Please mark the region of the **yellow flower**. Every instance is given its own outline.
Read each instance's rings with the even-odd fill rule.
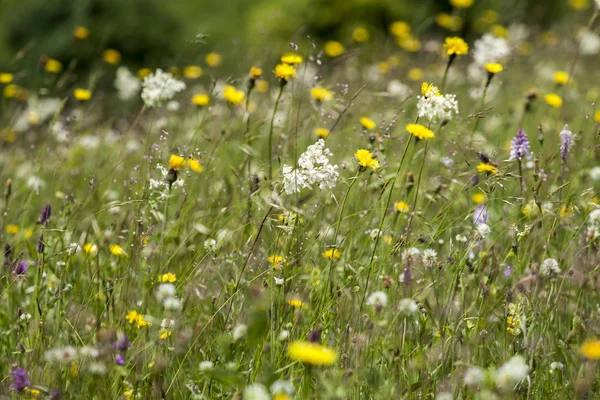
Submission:
[[[539,209],[537,205],[534,200],[531,200],[525,205],[521,211],[523,215],[527,217],[532,219],[538,216],[539,214]]]
[[[114,244],[110,246],[109,249],[112,254],[116,256],[125,256],[126,254],[123,248],[120,246],[116,244]]]
[[[29,394],[35,398],[35,397],[39,396],[41,392],[39,390],[32,388],[28,388],[27,386],[26,391],[30,393]]]
[[[169,159],[169,167],[174,170],[177,171],[181,170],[186,165],[186,161],[183,157],[176,155],[171,155]]]
[[[171,331],[163,328],[159,332],[159,338],[162,340],[164,340],[170,337],[172,333]]]
[[[264,80],[261,80],[257,82],[256,86],[256,90],[260,93],[265,93],[267,92],[269,88],[269,84],[268,82]]]
[[[467,54],[469,49],[468,45],[462,38],[458,37],[446,37],[444,47],[446,49],[447,55],[451,56],[452,55],[462,55]]]
[[[589,0],[569,0],[569,5],[573,8],[577,10],[584,10],[588,8],[590,3],[589,4]]]
[[[412,81],[421,81],[424,75],[423,71],[419,68],[411,68],[408,73],[408,78]]]
[[[263,73],[262,69],[254,66],[250,68],[250,79],[252,80],[256,80],[261,78]]]
[[[44,68],[46,71],[51,73],[56,74],[60,73],[62,70],[62,63],[57,60],[50,58],[45,61]]]
[[[131,310],[126,314],[125,319],[130,323],[134,323],[138,317],[139,314],[135,310]]]
[[[120,52],[114,49],[107,49],[103,51],[103,53],[102,57],[105,62],[112,65],[118,65],[121,61],[121,56]]]
[[[507,35],[507,30],[504,26],[497,24],[496,24],[492,26],[490,30],[493,35],[500,38],[505,38]]]
[[[292,359],[306,364],[315,365],[333,365],[337,360],[337,354],[335,350],[319,344],[305,341],[293,341],[288,347],[288,356]]]
[[[289,299],[288,298],[287,303],[293,307],[298,308],[304,307],[305,309],[307,306],[307,305],[299,299]]]
[[[546,103],[552,107],[556,108],[560,108],[562,106],[563,102],[562,98],[557,94],[553,93],[550,93],[545,96],[545,99]]]
[[[339,259],[341,256],[341,252],[337,249],[329,249],[322,253],[322,256],[325,258],[330,260],[335,259]]]
[[[236,105],[240,103],[244,100],[245,96],[243,92],[238,90],[234,87],[229,85],[224,87],[223,94],[224,98],[228,101],[230,105]]]
[[[569,74],[567,72],[563,71],[556,71],[553,76],[553,78],[556,84],[561,85],[562,85],[566,84],[569,78]]]
[[[422,125],[418,124],[409,124],[406,126],[406,130],[414,136],[422,140],[424,139],[427,140],[434,138],[435,136],[434,132]]]
[[[287,393],[283,392],[281,393],[279,393],[273,394],[272,400],[292,400],[292,399]]]
[[[92,92],[88,90],[80,88],[76,88],[73,93],[74,97],[78,100],[84,102],[84,101],[88,101],[91,97],[92,96]]]
[[[458,8],[468,8],[472,6],[474,2],[474,0],[450,0],[450,4],[455,7]]]
[[[595,339],[591,340],[584,342],[580,349],[580,353],[585,357],[589,359],[596,360],[600,359],[600,340]]]
[[[187,163],[191,170],[197,173],[199,173],[203,172],[204,168],[198,160],[191,158],[187,161]]]
[[[83,26],[80,26],[76,27],[73,33],[73,35],[76,39],[80,40],[84,40],[88,38],[90,34],[89,30],[85,27]]]
[[[372,157],[372,153],[365,149],[359,149],[353,156],[358,160],[360,167],[370,168],[375,170],[380,167],[378,160]]]
[[[503,71],[503,67],[501,64],[497,63],[488,63],[484,65],[489,74],[496,74]]]
[[[451,31],[459,31],[463,25],[463,21],[461,17],[457,15],[452,15],[445,13],[441,13],[436,15],[436,23],[441,27],[447,29]]]
[[[29,111],[28,114],[28,123],[32,125],[38,125],[40,122],[40,118],[39,114],[35,111]]]
[[[483,204],[486,200],[486,198],[484,194],[480,192],[479,192],[472,194],[472,201],[476,204]]]
[[[324,51],[326,55],[333,58],[337,57],[341,55],[345,52],[345,48],[344,47],[340,42],[336,41],[329,41],[325,43],[324,47]]]
[[[390,32],[397,38],[405,38],[411,35],[411,28],[409,24],[403,21],[394,21],[390,26]]]
[[[267,258],[268,262],[272,265],[274,269],[280,269],[283,265],[285,262],[284,258],[282,256],[278,255],[272,255]]]
[[[560,207],[559,212],[561,218],[564,218],[571,214],[573,211],[573,206],[564,204]]]
[[[171,283],[176,282],[176,274],[170,273],[166,273],[158,276],[158,282],[163,283]]]
[[[83,247],[84,252],[91,255],[94,254],[96,254],[98,250],[98,246],[96,244],[90,243],[85,243]]]
[[[408,213],[410,209],[410,205],[403,201],[400,201],[395,204],[396,208],[399,213]]]
[[[127,321],[131,324],[135,323],[138,327],[140,327],[151,326],[151,322],[145,320],[143,315],[134,310],[132,310],[127,313],[125,317]]]
[[[294,78],[296,75],[296,70],[293,66],[293,65],[285,63],[283,63],[276,65],[274,73],[282,82],[285,81],[289,81],[289,79]]]
[[[600,124],[600,110],[599,110],[594,113],[594,121],[599,124]]]
[[[210,103],[210,99],[209,95],[205,94],[197,94],[193,96],[192,97],[192,103],[200,107],[208,105]]]
[[[289,52],[291,53],[289,53],[284,54],[281,58],[281,62],[289,65],[294,66],[299,64],[302,63],[303,59],[299,54]]]
[[[373,130],[374,128],[375,130],[376,124],[374,121],[367,117],[364,116],[360,118],[360,122],[363,127],[368,130]]]
[[[196,65],[188,65],[190,66],[185,66],[183,70],[183,75],[185,78],[192,79],[197,79],[201,77],[203,73],[203,69],[200,66]]]
[[[360,43],[365,42],[369,40],[369,32],[365,27],[361,26],[355,28],[352,34],[352,37],[355,42]]]
[[[320,88],[316,87],[311,89],[311,95],[314,100],[318,102],[328,101],[331,100],[332,96],[331,92],[323,88]]]
[[[497,174],[498,172],[498,168],[492,164],[486,163],[481,162],[477,167],[478,172],[482,173],[484,172],[490,174]]]
[[[7,84],[13,81],[13,74],[9,73],[0,73],[0,84]]]
[[[211,52],[206,55],[205,60],[205,61],[208,66],[215,67],[219,65],[220,64],[222,60],[222,56],[218,53],[215,52]]]
[[[441,94],[438,87],[434,85],[427,82],[423,82],[421,86],[421,94],[426,97],[437,96],[441,96]]]
[[[149,68],[142,68],[137,71],[137,75],[140,79],[144,80],[143,79],[148,76],[152,73],[152,70]]]
[[[420,50],[421,48],[421,42],[415,37],[411,35],[405,38],[400,38],[397,40],[397,44],[403,49],[406,51],[411,52],[416,52]]]
[[[25,234],[26,235],[24,235],[26,239],[28,239],[32,237],[33,235],[33,230],[32,228],[28,228],[27,230],[26,228]]]
[[[6,142],[11,143],[15,142],[17,137],[16,133],[13,129],[5,128],[0,132],[2,140]]]
[[[330,132],[330,130],[326,128],[317,128],[315,131],[316,135],[323,139],[327,138]]]
[[[13,225],[11,224],[6,226],[6,232],[13,235],[18,233],[19,232],[19,228],[17,225]]]

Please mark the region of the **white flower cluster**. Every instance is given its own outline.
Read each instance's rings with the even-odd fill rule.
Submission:
[[[386,306],[387,304],[388,299],[386,293],[385,293],[381,291],[377,291],[370,294],[366,301],[366,304],[374,308],[380,309]]]
[[[588,227],[586,231],[586,235],[589,241],[596,242],[600,236],[600,209],[596,209],[591,211],[588,217]]]
[[[458,102],[455,95],[451,94],[447,94],[445,95],[418,96],[417,108],[418,116],[421,118],[425,117],[432,121],[448,121],[452,119],[453,115],[459,113],[458,106]]]
[[[581,35],[580,42],[580,50],[583,55],[593,55],[597,54],[600,50],[600,36],[593,32],[585,29]]]
[[[550,277],[558,274],[562,271],[561,270],[558,263],[555,259],[549,258],[543,261],[540,268],[540,275],[544,277]]]
[[[156,293],[156,297],[158,301],[163,303],[163,307],[168,310],[179,310],[181,307],[181,301],[175,295],[176,287],[171,283],[161,283],[158,287]]]
[[[470,367],[464,376],[464,382],[467,386],[474,387],[479,387],[483,393],[493,389],[491,385],[495,384],[500,390],[505,392],[512,391],[528,374],[529,368],[524,357],[520,355],[515,355],[495,371],[493,367],[486,370],[479,367]]]
[[[183,91],[186,87],[185,83],[174,78],[170,73],[157,69],[156,71],[145,78],[142,83],[142,88],[143,88],[141,96],[147,107],[156,107],[173,98],[176,93]]]
[[[495,36],[489,33],[486,33],[479,39],[474,42],[473,57],[476,64],[483,66],[488,63],[496,63],[509,56],[511,52],[511,49],[508,43],[505,39]]]
[[[119,99],[126,101],[134,97],[141,88],[141,84],[140,80],[130,72],[128,68],[122,66],[117,69],[115,78],[114,85],[118,92]]]
[[[151,195],[156,198],[160,201],[164,200],[169,194],[169,184],[167,181],[168,169],[161,164],[157,164],[157,169],[160,171],[161,179],[149,179],[149,188],[151,191]],[[179,175],[177,180],[172,184],[172,189],[180,187],[180,188],[184,188],[185,181]]]
[[[320,189],[330,188],[334,188],[337,181],[339,179],[338,166],[329,163],[329,157],[333,155],[325,146],[324,140],[320,139],[318,142],[308,147],[306,151],[300,156],[298,163],[299,169],[294,169],[289,165],[284,165],[283,170],[283,183],[286,194],[291,194],[296,192],[300,192],[302,188],[307,188],[311,190],[313,185],[318,185]]]

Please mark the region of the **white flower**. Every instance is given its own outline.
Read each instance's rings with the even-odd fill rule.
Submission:
[[[581,35],[580,48],[582,54],[587,55],[593,55],[597,54],[600,50],[600,36],[593,32],[585,29]]]
[[[596,167],[590,169],[588,173],[590,177],[593,181],[600,181],[600,166],[596,166]]]
[[[455,238],[458,242],[466,243],[468,239],[467,238],[466,236],[461,234],[457,234]]]
[[[163,307],[167,310],[177,310],[181,309],[182,305],[181,300],[176,297],[170,297],[166,299],[165,299],[163,303]]]
[[[412,314],[417,312],[419,308],[417,304],[413,299],[409,298],[405,298],[405,299],[400,300],[399,304],[398,309],[399,312],[405,314]]]
[[[271,396],[263,385],[258,383],[250,385],[245,388],[243,394],[243,400],[270,400]]]
[[[294,396],[295,389],[293,385],[290,381],[285,380],[276,380],[270,387],[270,391],[273,396],[278,395],[284,394],[290,397]]]
[[[367,305],[374,307],[385,307],[387,304],[387,300],[388,302],[387,296],[384,292],[380,291],[378,291],[371,294],[370,294],[366,302]]]
[[[173,319],[169,319],[165,318],[161,321],[161,328],[166,329],[170,329],[174,328],[175,324],[175,322]]]
[[[278,338],[279,341],[284,341],[288,339],[290,334],[288,330],[282,330],[279,335]]]
[[[600,225],[600,209],[596,209],[592,211],[591,211],[588,217],[588,221],[589,225],[596,226]]]
[[[479,39],[475,41],[473,48],[473,57],[477,65],[482,66],[488,63],[497,63],[504,58],[509,56],[511,52],[511,49],[508,43],[505,39],[497,37],[489,33],[486,33]]]
[[[599,9],[600,9],[600,0],[595,0],[596,7]]]
[[[27,187],[32,190],[37,194],[39,193],[39,189],[45,187],[45,183],[40,177],[32,175],[27,180]]]
[[[199,363],[199,370],[202,372],[212,370],[214,366],[214,363],[211,361],[203,361]]]
[[[564,368],[564,364],[561,362],[559,362],[555,361],[550,364],[550,372],[552,373],[556,371],[557,370],[563,370]]]
[[[166,299],[174,296],[176,291],[175,286],[171,283],[161,283],[158,287],[156,292],[156,296],[157,300],[161,302]]]
[[[452,167],[454,163],[453,159],[450,157],[445,156],[440,159],[440,164],[444,167],[448,169]]]
[[[83,347],[79,349],[79,354],[82,356],[87,357],[94,358],[98,357],[100,353],[99,350],[94,347],[90,346],[83,346]]]
[[[147,107],[156,107],[173,98],[176,93],[183,91],[186,87],[185,83],[174,78],[170,73],[157,69],[156,71],[145,78],[142,83],[142,94],[141,96]]]
[[[247,326],[244,324],[239,324],[234,327],[232,334],[234,341],[238,341],[239,340],[245,336],[247,332]]]
[[[420,253],[419,249],[413,247],[407,249],[403,251],[402,255],[402,259],[404,263],[406,266],[410,266],[414,265],[417,261],[420,255]]]
[[[540,275],[546,277],[548,277],[559,274],[561,270],[558,263],[555,259],[549,258],[543,261],[540,268]]]
[[[404,97],[409,94],[409,87],[398,80],[394,79],[389,82],[387,87],[387,91],[391,96]]]
[[[464,383],[468,386],[477,387],[483,382],[485,377],[483,369],[476,367],[470,367],[465,374],[464,379]]]
[[[118,92],[119,99],[126,101],[134,97],[141,88],[141,84],[140,80],[129,71],[129,69],[121,65],[117,70],[114,85]]]
[[[296,192],[300,192],[302,188],[307,188],[312,191],[312,185],[318,185],[321,190],[328,188],[334,188],[337,180],[339,179],[338,166],[329,164],[329,159],[333,154],[325,146],[325,142],[320,138],[318,142],[308,147],[306,151],[301,155],[298,161],[299,168],[295,170],[290,166],[284,164],[283,171],[283,183],[286,194],[291,194]]]
[[[421,118],[426,117],[432,122],[439,121],[448,121],[452,119],[453,114],[459,114],[458,106],[458,102],[455,95],[451,94],[445,95],[438,95],[418,96],[417,109],[418,116]]]
[[[205,251],[210,252],[215,252],[217,248],[217,241],[214,239],[206,239],[203,244]]]
[[[445,392],[441,392],[439,393],[438,393],[435,399],[438,400],[453,400],[454,398],[452,394],[453,393]]]
[[[103,363],[97,362],[93,362],[95,363],[90,364],[88,368],[88,371],[93,374],[98,375],[103,375],[107,372],[107,368]]]
[[[75,360],[77,356],[77,350],[71,346],[67,346],[67,347],[48,350],[45,354],[45,358],[49,363],[68,364]]]
[[[431,249],[427,249],[423,251],[422,257],[422,261],[425,266],[429,268],[433,267],[437,261],[437,253],[435,250]]]
[[[32,315],[28,313],[25,313],[21,314],[21,315],[19,319],[22,321],[29,321],[32,317]]]
[[[482,223],[476,226],[477,233],[483,238],[487,237],[491,232],[491,228],[486,224]]]
[[[522,380],[527,376],[529,369],[524,357],[519,355],[515,355],[507,362],[500,367],[496,372],[496,382],[499,388],[506,390],[511,390]]]
[[[283,286],[284,284],[284,279],[282,278],[274,277],[275,283],[275,285],[279,286]]]

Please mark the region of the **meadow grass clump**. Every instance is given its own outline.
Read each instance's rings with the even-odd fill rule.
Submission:
[[[599,114],[595,107],[600,87],[594,77],[599,46],[596,3],[586,29],[566,21],[549,31],[474,15],[484,21],[476,38],[457,37],[455,17],[466,18],[474,1],[451,0],[454,13],[437,22],[448,34],[414,28],[402,20],[390,25],[389,41],[371,39],[368,26],[317,43],[308,38],[275,55],[249,54],[237,58],[237,75],[220,72],[228,53],[207,52],[193,60],[136,70],[113,48],[98,50],[98,71],[82,77],[50,55],[38,65],[0,70],[1,180],[5,182],[0,219],[3,267],[0,282],[0,393],[8,398],[181,399],[414,399],[595,398],[599,382],[600,337],[599,274],[600,217]],[[80,25],[74,38],[81,46],[94,31]],[[30,73],[44,84],[28,86]]]

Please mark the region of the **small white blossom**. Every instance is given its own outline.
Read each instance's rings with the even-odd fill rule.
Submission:
[[[481,223],[476,226],[477,233],[483,238],[487,237],[491,233],[491,229],[487,224]]]
[[[214,239],[206,239],[203,244],[205,251],[210,252],[215,252],[217,249],[217,241]]]
[[[201,372],[208,371],[212,370],[214,366],[214,363],[211,361],[203,361],[199,363],[199,369]]]
[[[405,299],[400,300],[399,304],[398,309],[399,312],[405,314],[413,314],[417,312],[419,308],[417,304],[413,299],[409,298],[405,298]]]
[[[564,364],[561,362],[559,362],[555,361],[550,364],[550,372],[553,373],[558,370],[559,371],[564,369]]]
[[[46,360],[50,363],[65,364],[69,364],[76,359],[77,355],[77,349],[71,346],[67,346],[67,347],[48,350],[45,354]]]
[[[234,341],[237,341],[246,336],[247,331],[247,326],[244,324],[239,324],[234,327],[232,334]]]
[[[273,383],[270,387],[271,394],[274,396],[276,395],[280,395],[284,394],[290,397],[294,395],[295,390],[294,385],[289,381],[285,380],[278,380],[274,382]]]
[[[412,266],[415,265],[419,258],[420,254],[420,253],[419,249],[413,247],[407,249],[403,251],[402,255],[402,259],[404,263],[404,265],[408,266]]]
[[[181,309],[182,305],[181,300],[176,297],[170,297],[166,299],[165,299],[163,303],[163,307],[167,310],[177,310]]]
[[[527,376],[529,368],[524,357],[519,355],[515,355],[508,361],[499,368],[496,372],[496,382],[499,388],[506,391],[512,390],[517,384]]]
[[[445,392],[441,392],[439,393],[438,393],[435,399],[436,400],[453,400],[454,398],[452,394],[453,393]]]
[[[587,30],[583,30],[585,31],[581,34],[580,43],[580,50],[583,55],[593,55],[597,54],[600,50],[600,36],[594,32]]]
[[[594,181],[600,181],[600,166],[596,166],[596,167],[591,168],[588,173],[589,177]]]
[[[375,308],[381,308],[386,306],[388,301],[387,296],[384,292],[380,291],[378,291],[371,294],[370,294],[366,301],[366,304]]]
[[[175,286],[171,283],[161,283],[158,287],[156,292],[156,296],[157,300],[161,302],[166,299],[174,296],[176,291]]]
[[[510,55],[511,49],[508,43],[505,39],[495,36],[489,33],[486,33],[479,39],[475,41],[472,52],[475,63],[481,66],[483,66],[488,63],[497,63]]]
[[[243,394],[243,400],[270,400],[271,396],[265,387],[262,384],[257,383],[250,385],[245,388]]]
[[[468,386],[475,387],[480,386],[483,382],[485,377],[483,369],[476,367],[470,367],[465,374],[464,379],[464,383]]]
[[[431,268],[436,265],[437,259],[437,253],[435,250],[431,249],[427,249],[423,251],[422,257],[422,261],[423,263],[426,267]]]
[[[174,97],[176,93],[183,91],[186,87],[185,83],[174,78],[170,73],[157,69],[156,71],[145,78],[142,83],[142,98],[147,107],[157,107],[170,100]]]
[[[549,258],[543,261],[540,268],[540,275],[544,277],[548,277],[553,276],[558,274],[562,271],[561,270],[558,263],[555,259]]]
[[[114,85],[118,92],[119,99],[126,101],[132,98],[137,94],[141,87],[141,81],[129,71],[129,69],[121,65],[117,70]]]
[[[459,113],[458,106],[458,102],[455,95],[451,94],[445,95],[436,95],[418,96],[417,107],[417,113],[420,118],[428,118],[431,122],[442,121],[448,121],[452,119],[453,115]]]
[[[79,354],[82,356],[87,357],[94,358],[98,357],[100,353],[99,350],[94,347],[90,346],[84,346],[79,349]]]
[[[302,188],[313,189],[312,185],[318,185],[321,190],[328,188],[334,188],[339,177],[338,169],[338,165],[331,165],[329,159],[333,154],[325,147],[325,143],[323,139],[319,139],[319,141],[308,147],[306,151],[301,155],[298,161],[298,168],[294,170],[292,166],[284,165],[282,174],[285,193],[289,194],[300,192]]]

